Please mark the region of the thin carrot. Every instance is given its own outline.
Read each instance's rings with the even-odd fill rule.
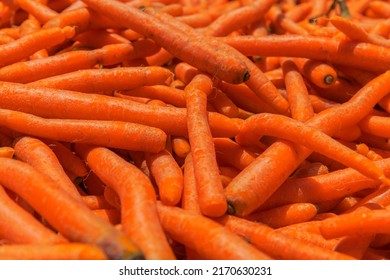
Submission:
[[[158,153],[145,153],[146,162],[152,175],[155,180],[159,190],[159,197],[161,201],[165,204],[170,205],[175,205],[179,203],[182,195],[183,187],[183,173],[180,167],[173,157],[171,153],[165,149]]]
[[[68,192],[71,196],[80,201],[81,201],[81,197],[76,188],[76,187],[69,178],[52,150],[43,142],[36,138],[26,136],[16,140],[14,144],[15,154],[16,158],[20,160],[29,164],[42,173],[46,175],[56,182],[56,184]]]
[[[0,185],[0,198],[1,202],[0,213],[1,220],[0,229],[0,235],[2,238],[6,238],[10,241],[21,244],[46,244],[67,243],[67,239],[58,235],[53,231],[42,224],[32,215],[21,207],[9,196],[4,188]]]
[[[208,259],[230,259],[234,260],[243,259],[271,259],[268,255],[257,249],[240,237],[221,225],[209,218],[175,207],[169,206],[165,206],[161,203],[157,203],[160,220],[164,228],[172,238],[192,249],[199,255]],[[219,250],[222,246],[225,250]]]
[[[26,0],[16,0],[16,2],[20,8],[21,8],[26,11],[31,15],[32,15],[37,19],[38,19],[41,24],[46,22],[57,15],[58,13],[42,3],[38,1]]]
[[[53,140],[45,139],[41,139],[54,153],[65,170],[70,172],[76,176],[82,178],[87,176],[88,170],[86,164],[68,148],[60,142]]]
[[[106,148],[88,146],[76,145],[76,148],[83,158],[85,158],[88,164],[101,180],[116,191],[120,198],[121,206],[121,223],[124,231],[141,249],[147,259],[173,259],[175,258],[160,224],[157,213],[156,206],[156,193],[149,179],[137,168]],[[112,176],[115,169],[115,177]]]
[[[296,23],[292,20],[286,17],[279,7],[275,5],[273,5],[270,9],[266,15],[266,18],[270,20],[273,26],[277,31],[279,28],[279,32],[285,33],[286,32],[294,34],[304,35],[304,36],[308,35],[308,32],[298,24]]]
[[[17,111],[2,109],[0,111],[0,123],[6,127],[11,127],[16,131],[32,135],[38,137],[51,139],[59,141],[76,142],[87,143],[134,150],[140,150],[154,152],[161,151],[165,146],[166,138],[166,134],[160,129],[133,123],[118,121],[100,121],[64,119],[46,119]]]
[[[2,81],[18,82],[22,83],[33,82],[33,81],[82,69],[91,68],[100,62],[103,65],[114,65],[121,62],[125,58],[129,59],[134,58],[143,57],[158,50],[155,44],[148,40],[142,40],[129,44],[116,44],[104,46],[103,48],[89,51],[83,50],[77,50],[57,55],[31,61],[26,61],[13,64],[0,69],[0,76]]]
[[[26,163],[11,159],[0,158],[1,165],[0,172],[0,183],[5,187],[17,193],[23,198],[55,228],[70,241],[78,241],[99,246],[107,255],[110,259],[133,258],[140,258],[140,252],[128,238],[121,232],[116,229],[93,214],[83,203],[76,200],[49,178],[37,171]],[[45,197],[44,201],[41,197]],[[77,213],[76,217],[73,213]]]
[[[121,67],[110,69],[92,69],[80,70],[55,76],[29,83],[28,85],[77,91],[82,92],[110,92],[116,90],[126,90],[151,85],[162,84],[173,75],[169,70],[161,67],[150,67]]]
[[[219,216],[225,213],[227,209],[227,205],[221,181],[220,181],[214,146],[207,117],[206,104],[207,100],[207,96],[211,93],[213,84],[210,78],[204,74],[200,74],[195,76],[193,80],[185,87],[185,93],[187,112],[187,121],[189,140],[191,147],[191,153],[193,160],[194,171],[196,180],[200,207],[203,214],[209,216]]]
[[[87,29],[88,25],[90,22],[90,14],[87,8],[80,8],[68,11],[62,12],[46,21],[42,28],[47,29],[45,28],[60,27],[70,26],[75,27],[75,29],[77,34]]]
[[[227,116],[231,118],[235,118],[238,116],[239,112],[238,108],[231,99],[220,90],[216,88],[214,88],[212,93],[208,96],[208,102],[209,102],[216,108],[217,112],[218,112]]]
[[[168,134],[179,136],[187,136],[186,114],[186,110],[182,108],[167,107],[144,105],[115,97],[105,96],[97,94],[87,94],[69,91],[54,89],[49,89],[42,87],[34,87],[11,83],[1,82],[0,90],[2,97],[0,101],[2,108],[7,108],[22,111],[43,117],[81,119],[128,121],[161,128]],[[234,137],[238,132],[240,124],[229,118],[221,114],[209,112],[208,117],[211,131],[214,137]],[[175,126],[172,125],[172,120],[175,120]]]
[[[6,44],[0,45],[0,67],[3,67],[19,61],[31,55],[40,50],[60,43],[74,36],[75,32],[72,27],[67,26],[63,28],[52,28],[38,31],[34,33],[25,36],[12,42]]]
[[[100,48],[106,46],[104,45],[119,44],[128,43],[128,39],[116,33],[107,31],[108,30],[93,30],[95,29],[90,30],[88,29],[83,32],[76,35],[73,39],[74,40],[80,43],[80,45],[85,46],[90,46],[94,48]]]
[[[185,159],[183,174],[184,178],[183,193],[181,203],[181,208],[190,212],[197,214],[202,214],[199,206],[198,196],[197,192],[196,181],[194,173],[192,158],[191,154],[188,154]]]
[[[5,260],[106,260],[107,258],[106,254],[102,250],[95,246],[87,244],[74,242],[72,243],[49,245],[30,244],[20,245],[4,245],[0,246],[0,259]]]
[[[277,259],[329,259],[333,260],[338,259],[354,259],[346,255],[314,245],[308,242],[294,238],[274,230],[266,225],[260,223],[256,223],[237,217],[225,215],[217,220],[219,222],[229,229],[249,239],[253,245]]]
[[[234,49],[231,48],[215,39],[206,36],[198,32],[185,33],[180,30],[175,30],[169,23],[161,21],[146,13],[147,9],[143,11],[137,9],[115,1],[86,0],[85,3],[92,8],[124,25],[124,26],[132,29],[148,37],[152,36],[156,43],[177,57],[185,61],[191,58],[191,63],[196,67],[229,82],[238,83],[245,81],[249,78],[250,74],[244,62]],[[182,48],[181,44],[186,44],[191,41],[191,48]],[[219,45],[219,49],[213,47]],[[194,57],[198,57],[198,59],[192,59]],[[200,56],[196,54],[203,54]]]

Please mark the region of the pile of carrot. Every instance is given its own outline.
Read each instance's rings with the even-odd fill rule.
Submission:
[[[49,0],[4,0],[0,5],[0,259],[132,259],[175,260],[276,259],[387,260],[390,256],[390,0]]]

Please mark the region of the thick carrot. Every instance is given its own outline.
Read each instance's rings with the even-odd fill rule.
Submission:
[[[75,32],[72,27],[67,26],[63,28],[52,28],[38,31],[34,33],[25,36],[12,42],[6,44],[0,45],[0,67],[3,67],[19,61],[29,56],[42,49],[61,43],[66,40],[74,36]]]
[[[76,188],[76,187],[68,177],[53,151],[43,142],[36,138],[26,136],[16,140],[14,145],[15,153],[16,158],[31,165],[37,170],[51,178],[59,186],[69,193],[73,197],[77,200],[81,201],[80,195]]]
[[[88,143],[132,150],[138,150],[154,152],[160,151],[165,147],[166,135],[161,129],[138,124],[119,121],[99,121],[85,120],[63,119],[46,119],[29,114],[10,110],[0,109],[0,122],[3,126],[11,128],[16,131],[38,137],[51,139],[59,141]]]
[[[11,159],[0,158],[0,183],[5,187],[13,191],[18,194],[24,199],[43,217],[57,230],[70,241],[83,242],[99,246],[107,255],[110,259],[125,259],[140,258],[141,254],[129,238],[119,231],[93,214],[83,203],[76,200],[49,178],[42,174],[26,163]]]
[[[272,195],[305,158],[309,156],[311,151],[301,146],[294,145],[284,141],[277,141],[268,148],[237,176],[236,176],[225,190],[229,202],[237,215],[247,215],[260,206]],[[340,129],[340,123],[346,126],[355,124],[365,117],[372,109],[378,101],[388,94],[388,86],[390,79],[390,70],[375,78],[363,87],[347,102],[339,106],[336,106],[316,115],[307,124],[319,128],[328,135],[331,135]]]
[[[207,117],[206,105],[207,97],[212,91],[213,84],[210,78],[204,74],[200,74],[195,76],[193,80],[186,86],[185,91],[187,114],[187,121],[189,141],[191,146],[191,153],[193,161],[194,170],[199,198],[199,204],[203,214],[209,216],[219,216],[225,213],[227,209],[227,205],[225,196],[223,190],[222,182],[220,181],[214,146]]]
[[[82,92],[111,92],[115,90],[126,90],[151,85],[162,84],[173,75],[168,69],[154,66],[155,67],[150,66],[148,67],[119,67],[111,69],[94,69],[80,70],[55,76],[29,83],[29,85],[77,91]]]
[[[249,78],[250,74],[245,63],[235,50],[213,38],[206,36],[199,32],[184,33],[179,30],[175,30],[169,23],[160,21],[154,17],[149,15],[145,12],[118,2],[114,1],[86,0],[85,3],[92,8],[122,24],[122,25],[148,37],[152,37],[156,43],[177,57],[184,61],[188,61],[196,67],[229,82],[238,83],[245,81]],[[192,48],[184,48],[183,45],[188,45],[190,43]],[[176,21],[173,17],[171,21]],[[219,48],[213,48],[219,45]],[[197,57],[197,59],[192,58]]]
[[[22,111],[43,117],[106,120],[113,120],[128,121],[161,128],[168,134],[179,136],[187,136],[186,114],[186,110],[182,108],[167,107],[144,105],[128,100],[95,94],[87,94],[69,91],[54,89],[49,89],[42,87],[34,87],[12,83],[1,82],[0,92],[2,97],[0,100],[1,107],[11,109]],[[210,126],[213,136],[220,137],[234,137],[238,132],[240,124],[229,118],[221,114],[209,112],[208,117]],[[175,120],[175,125],[172,125],[172,120]]]
[[[330,260],[343,259],[354,259],[346,255],[327,249],[315,245],[289,236],[289,235],[278,232],[266,225],[249,221],[241,218],[226,215],[216,220],[229,229],[249,240],[254,246],[267,253],[271,256],[277,259],[284,259],[288,260],[293,259],[326,259]]]
[[[233,260],[244,259],[271,259],[268,255],[257,249],[240,237],[218,223],[211,219],[177,207],[168,206],[158,203],[158,211],[161,222],[164,228],[173,239],[183,244],[194,251],[201,256],[210,259],[229,259]]]
[[[381,73],[387,71],[390,67],[390,53],[388,48],[367,43],[357,42],[350,42],[339,40],[330,40],[327,38],[311,36],[291,35],[288,34],[284,35],[273,35],[260,37],[248,36],[243,36],[225,37],[220,39],[246,55],[265,56],[274,56],[301,57],[328,62],[334,64],[338,64],[376,73]],[[287,49],[286,45],[290,46]]]
[[[42,224],[36,218],[21,207],[13,200],[9,196],[2,186],[0,186],[0,198],[1,202],[0,211],[1,222],[0,227],[0,235],[2,238],[6,238],[10,241],[21,244],[47,244],[66,243],[67,239],[58,235],[53,231]]]
[[[99,248],[95,246],[87,244],[74,242],[74,243],[59,244],[51,245],[38,244],[10,245],[4,245],[0,246],[0,259],[5,260],[106,260],[107,258],[106,254]]]
[[[156,208],[156,193],[149,179],[137,168],[106,148],[100,147],[93,147],[80,145],[76,145],[76,149],[87,162],[90,167],[99,177],[104,182],[116,191],[120,198],[121,206],[121,223],[124,231],[141,249],[147,259],[173,259],[175,258],[160,224]],[[116,177],[112,176],[115,171]]]
[[[100,62],[103,65],[114,65],[126,59],[142,57],[156,51],[159,48],[149,40],[142,40],[129,44],[118,44],[108,45],[100,49],[86,51],[88,50],[79,50],[69,52],[31,61],[18,62],[0,69],[0,77],[2,81],[18,82],[23,83],[32,82],[41,79],[74,71],[81,69],[91,68]]]
[[[165,204],[170,205],[176,205],[179,203],[182,196],[183,186],[183,173],[180,167],[172,155],[168,150],[165,149],[157,153],[146,153],[145,156],[146,162],[156,183],[158,187],[160,200]]]

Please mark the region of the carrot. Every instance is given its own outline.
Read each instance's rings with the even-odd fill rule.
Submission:
[[[1,218],[0,231],[0,236],[3,238],[7,238],[9,241],[21,244],[47,244],[66,243],[67,239],[58,235],[53,231],[42,224],[29,213],[21,207],[9,196],[4,188],[0,185],[0,198],[1,202],[0,213]]]
[[[206,36],[198,32],[185,33],[180,30],[175,30],[169,23],[161,21],[146,13],[147,9],[142,11],[118,2],[112,1],[89,0],[84,2],[92,8],[122,24],[122,25],[148,37],[153,36],[153,40],[159,45],[177,57],[185,61],[191,58],[191,63],[196,67],[229,82],[238,83],[245,81],[249,78],[250,74],[245,64],[235,50],[231,48],[215,39]],[[182,44],[186,44],[191,41],[191,48],[182,48]],[[219,45],[219,49],[213,47]],[[193,57],[197,57],[198,59],[192,59]],[[196,54],[203,54],[200,56]]]
[[[94,69],[80,70],[55,76],[29,83],[29,85],[77,91],[82,92],[110,92],[116,90],[124,90],[164,83],[164,82],[173,75],[169,70],[161,67],[121,67],[110,69]]]
[[[49,245],[40,244],[8,245],[4,245],[0,246],[0,259],[5,260],[106,260],[107,258],[106,254],[102,250],[95,246],[87,244],[74,242],[72,243]]]
[[[382,1],[370,1],[368,8],[374,11],[378,14],[379,14],[385,18],[386,18],[390,17],[390,4]]]
[[[38,31],[6,44],[0,45],[0,67],[6,66],[19,61],[29,56],[42,49],[61,43],[67,39],[73,37],[75,33],[72,27],[67,26],[63,28],[52,28]]]
[[[354,259],[343,254],[311,244],[311,243],[300,240],[274,230],[266,225],[260,223],[256,223],[237,217],[225,215],[217,220],[219,222],[229,229],[251,241],[254,246],[267,253],[271,256],[277,259],[328,259],[332,260],[339,259]]]
[[[165,146],[166,138],[166,134],[160,129],[133,123],[118,121],[100,121],[64,119],[45,119],[33,115],[11,110],[0,109],[0,123],[4,126],[12,128],[16,131],[32,135],[38,137],[47,138],[59,141],[89,143],[99,145],[104,145],[112,147],[155,152],[161,151]]]
[[[249,215],[245,216],[245,219],[250,221],[259,222],[267,225],[273,228],[277,228],[297,223],[308,221],[312,218],[317,214],[318,208],[314,204],[308,203],[293,203],[291,204],[287,204],[266,210],[254,212]]]
[[[246,55],[265,56],[274,56],[301,57],[328,62],[334,64],[348,66],[367,71],[378,73],[382,73],[386,71],[390,68],[390,54],[387,48],[367,43],[359,42],[348,42],[344,40],[330,40],[327,38],[320,37],[284,34],[286,35],[273,35],[261,37],[248,36],[228,37],[221,38],[222,41],[230,45]],[[287,49],[286,44],[289,46]]]
[[[201,214],[201,209],[200,211],[197,190],[196,181],[194,173],[192,157],[191,154],[188,154],[185,159],[183,174],[183,193],[181,203],[181,208],[190,212],[197,214]]]
[[[55,228],[65,237],[71,241],[77,241],[97,245],[107,254],[108,258],[115,259],[140,258],[140,252],[126,236],[113,227],[94,215],[83,203],[76,200],[49,178],[37,171],[32,167],[25,163],[11,159],[0,158],[1,165],[0,172],[0,183],[5,187],[13,191],[22,197]],[[45,197],[44,201],[41,197]],[[74,213],[77,213],[76,218]]]
[[[294,34],[304,35],[304,36],[308,35],[308,32],[303,28],[292,20],[286,17],[279,7],[275,5],[273,5],[270,9],[266,15],[266,19],[270,20],[272,22],[272,26],[281,33],[285,33],[286,32]]]
[[[119,225],[121,222],[121,212],[117,209],[95,209],[91,211],[100,218],[108,222],[113,225]]]
[[[208,259],[230,259],[234,260],[243,259],[271,259],[268,255],[258,250],[250,244],[221,225],[209,218],[175,207],[169,206],[165,206],[161,203],[158,203],[158,212],[163,227],[169,234],[174,239],[195,251],[199,255]],[[219,250],[222,246],[225,250]]]
[[[160,224],[156,208],[156,195],[152,185],[148,178],[137,168],[106,148],[88,146],[76,145],[76,149],[87,162],[90,167],[99,177],[104,182],[113,189],[119,195],[121,204],[121,223],[124,231],[141,249],[147,259],[173,259],[175,258]],[[115,169],[116,177],[112,176]]]
[[[46,22],[59,14],[55,11],[51,9],[42,3],[38,1],[26,0],[16,0],[17,5],[21,8],[29,13],[29,14],[34,16],[41,24]]]
[[[285,180],[311,152],[302,146],[293,145],[287,142],[278,141],[273,144],[257,158],[237,176],[236,176],[225,190],[225,192],[233,211],[238,215],[247,215],[260,206],[276,191]],[[321,128],[322,131],[329,135],[340,129],[340,123],[346,126],[357,123],[367,115],[379,100],[388,93],[386,86],[390,78],[390,71],[380,75],[360,89],[349,101],[339,106],[326,110],[322,114],[318,114],[306,123],[314,127]]]
[[[100,48],[105,46],[105,45],[129,43],[129,40],[125,37],[113,32],[110,32],[106,30],[93,30],[95,29],[90,30],[88,29],[76,35],[73,39],[74,40],[80,43],[80,45],[85,46],[90,46],[94,48]],[[133,42],[131,43],[135,43],[137,42]]]
[[[159,190],[159,197],[161,201],[165,204],[170,205],[175,205],[179,203],[182,195],[183,185],[183,175],[182,171],[180,167],[172,155],[168,150],[165,149],[160,152],[152,154],[153,153],[146,153],[145,156],[146,162],[152,175],[155,180]]]
[[[166,107],[145,105],[118,98],[93,94],[85,94],[76,92],[53,89],[48,90],[47,88],[26,86],[18,84],[1,82],[0,92],[2,96],[0,103],[3,108],[13,109],[45,117],[57,118],[88,119],[128,121],[161,128],[168,134],[179,136],[187,136],[186,115],[186,110],[181,108]],[[213,136],[220,137],[233,137],[238,133],[239,127],[238,123],[223,115],[209,112],[208,114],[210,126]],[[171,125],[174,118],[175,126]],[[34,104],[33,108],[29,104]],[[25,102],[28,98],[29,102]]]
[[[360,42],[365,42],[385,47],[390,47],[390,40],[384,38],[375,34],[370,33],[366,31],[358,24],[350,20],[338,16],[334,16],[330,18],[330,22],[338,29],[348,37],[352,40]]]
[[[188,139],[183,137],[173,137],[172,140],[172,150],[175,155],[181,158],[186,158],[189,153],[190,153],[191,149]]]
[[[97,196],[95,195],[83,195],[85,196],[81,196],[83,203],[85,203],[89,209],[93,210],[100,209],[112,209],[112,205],[108,203],[104,196],[104,195]]]
[[[45,139],[41,139],[54,153],[65,170],[69,171],[76,176],[82,178],[88,176],[88,170],[86,165],[84,161],[83,161],[78,157],[68,148],[60,142],[53,140]]]
[[[116,192],[115,191],[115,190],[108,186],[105,186],[104,188],[103,195],[105,199],[110,205],[116,209],[120,209],[121,207],[120,198]]]
[[[76,31],[76,33],[79,33],[87,29],[88,25],[90,22],[90,14],[87,8],[80,8],[68,11],[61,12],[61,13],[55,16],[50,18],[49,20],[45,22],[42,28],[62,27],[69,26],[75,27]]]
[[[15,153],[16,158],[31,165],[37,170],[51,178],[59,186],[65,190],[73,197],[77,200],[81,201],[81,198],[75,186],[66,174],[62,166],[55,155],[49,147],[43,142],[36,138],[26,136],[16,140],[14,145]]]
[[[193,80],[186,86],[185,91],[187,114],[187,121],[189,141],[191,146],[191,154],[193,161],[194,170],[197,186],[200,208],[203,214],[209,216],[219,216],[225,213],[227,209],[227,205],[221,181],[220,181],[214,146],[207,117],[206,104],[207,100],[207,96],[211,93],[213,84],[210,78],[204,74],[200,74],[195,76]]]
[[[308,91],[302,76],[300,74],[296,65],[292,60],[287,60],[282,63],[282,69],[284,76],[286,86],[287,98],[288,102],[289,100],[291,114],[292,118],[301,121],[305,121],[309,116],[313,116],[314,114],[313,108],[310,101]]]
[[[218,112],[231,118],[235,118],[237,117],[239,112],[238,108],[231,99],[220,90],[216,88],[214,88],[212,92],[208,97],[208,102],[209,102],[216,108],[217,112]]]
[[[0,69],[0,76],[2,81],[18,82],[23,83],[32,82],[41,79],[74,71],[81,69],[91,68],[100,62],[103,65],[114,65],[120,62],[125,58],[129,59],[132,58],[142,57],[156,51],[156,46],[149,40],[145,41],[141,41],[129,44],[116,44],[104,46],[103,48],[89,51],[83,50],[73,51],[45,58],[29,61],[20,62],[1,68]]]
[[[0,147],[0,157],[12,158],[14,155],[14,149],[11,147]]]
[[[370,115],[366,117],[360,122],[359,121],[359,126],[362,130],[364,132],[373,135],[386,138],[389,138],[388,129],[388,123],[389,119],[388,117],[380,116]]]

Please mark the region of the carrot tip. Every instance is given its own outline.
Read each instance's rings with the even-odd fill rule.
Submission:
[[[234,206],[230,203],[228,201],[227,213],[230,215],[235,215],[236,212]]]
[[[331,75],[326,75],[323,80],[326,85],[330,85],[334,83],[335,82],[335,78]]]
[[[243,82],[247,81],[248,79],[249,81],[250,75],[249,71],[246,71],[243,78]]]

